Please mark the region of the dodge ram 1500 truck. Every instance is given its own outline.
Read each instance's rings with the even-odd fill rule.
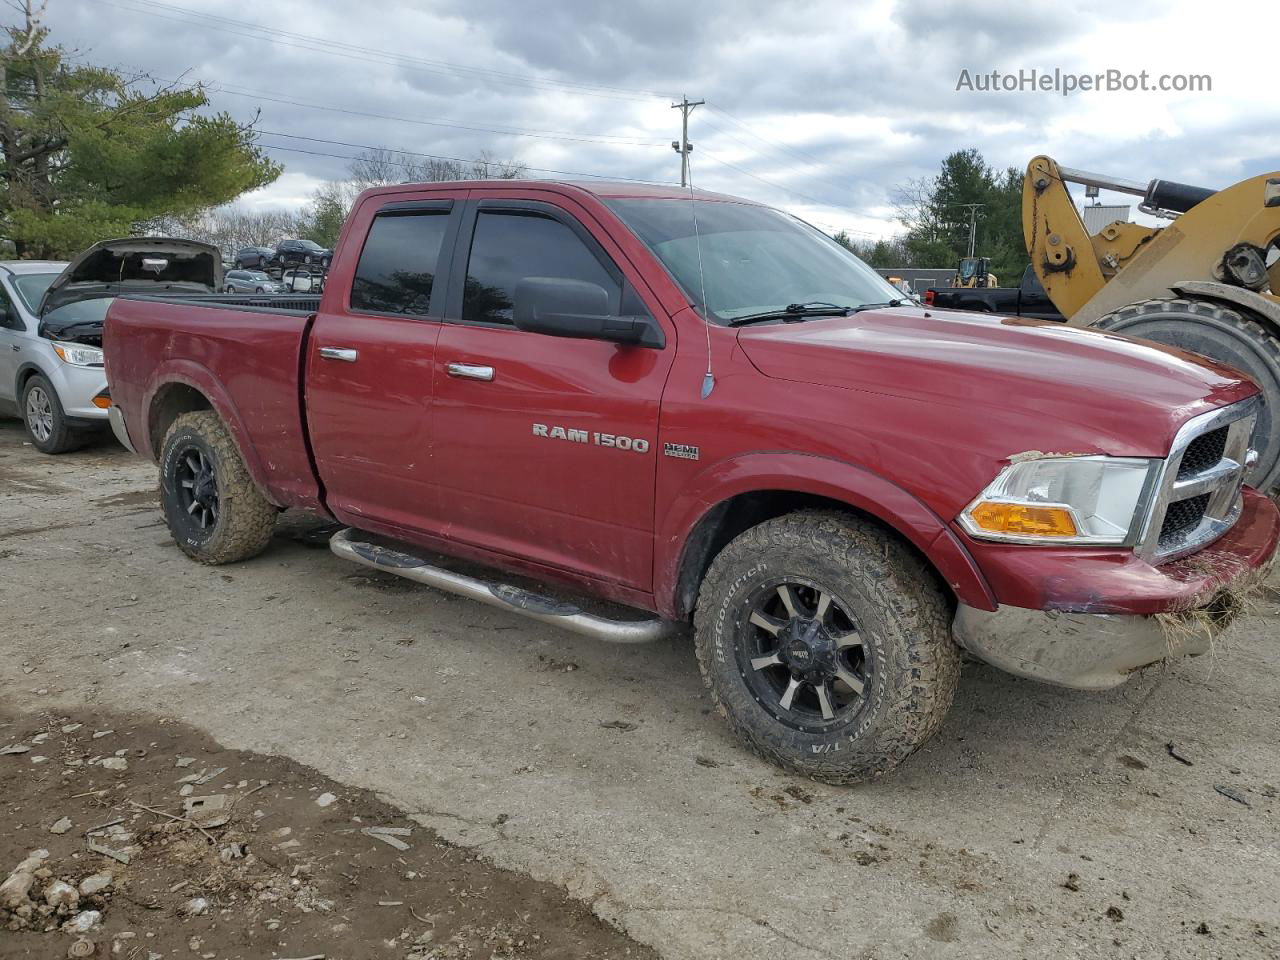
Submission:
[[[1244,377],[1192,356],[1097,330],[902,305],[897,292],[839,244],[786,213],[732,197],[638,185],[482,182],[381,187],[362,194],[345,225],[322,297],[291,310],[228,297],[116,300],[104,336],[113,425],[126,445],[159,462],[162,510],[180,549],[205,564],[245,560],[266,549],[279,508],[304,508],[345,526],[330,542],[338,556],[613,642],[651,641],[692,620],[697,656],[713,701],[746,745],[789,769],[831,782],[852,782],[890,770],[937,731],[957,688],[962,650],[1017,675],[1079,688],[1104,688],[1173,653],[1198,653],[1235,612],[1238,593],[1266,570],[1280,535],[1277,506],[1241,484],[1260,397]],[[526,585],[530,578],[588,595],[581,605]],[[650,612],[652,619],[600,610],[601,600]],[[521,578],[476,575],[475,563]]]

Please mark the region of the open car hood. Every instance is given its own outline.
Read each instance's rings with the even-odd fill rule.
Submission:
[[[76,302],[132,294],[208,294],[217,292],[223,282],[223,270],[220,251],[214,246],[197,241],[154,237],[142,237],[101,241],[77,256],[49,286],[41,301],[37,313],[42,320],[52,311]]]

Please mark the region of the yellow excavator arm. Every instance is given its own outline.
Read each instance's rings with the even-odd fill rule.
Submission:
[[[1072,326],[1094,326],[1196,352],[1244,372],[1260,386],[1264,400],[1253,435],[1247,478],[1257,488],[1280,493],[1280,295],[1280,171],[1258,175],[1218,191],[1161,179],[1144,184],[1062,167],[1049,156],[1036,156],[1028,166],[1023,188],[1023,230],[1032,266],[1054,304]],[[1090,235],[1068,189],[1069,182],[1143,197],[1139,210],[1169,223],[1157,227],[1117,221]]]
[[[1280,287],[1280,260],[1267,269],[1266,258],[1280,236],[1280,172],[1261,174],[1219,192],[1156,179],[1145,185],[1061,167],[1048,156],[1037,156],[1029,164],[1023,190],[1023,230],[1032,265],[1053,302],[1073,326],[1085,326],[1134,301],[1172,295],[1184,281],[1211,281],[1256,292],[1280,308],[1280,300],[1271,291]],[[1142,211],[1177,219],[1162,228],[1115,221],[1091,237],[1066,186],[1072,182],[1143,196]]]

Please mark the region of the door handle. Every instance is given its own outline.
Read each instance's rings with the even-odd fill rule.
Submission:
[[[478,365],[455,362],[451,362],[446,365],[449,376],[484,381],[493,381],[496,372],[492,366]]]
[[[320,347],[318,352],[322,358],[345,361],[346,362],[355,362],[358,358],[358,351],[350,348],[324,347]]]

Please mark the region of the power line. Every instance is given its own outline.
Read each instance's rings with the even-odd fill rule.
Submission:
[[[230,34],[369,63],[385,64],[389,62],[405,68],[431,74],[455,77],[467,76],[496,83],[505,83],[558,92],[645,103],[661,95],[655,92],[518,74],[444,61],[417,57],[372,47],[357,45],[279,29],[251,21],[216,16],[153,0],[101,0],[121,9]]]
[[[813,163],[824,164],[825,162],[813,155],[794,147],[771,140],[756,132],[748,125],[714,104],[710,104],[709,109],[717,113],[737,126],[756,139],[779,150],[784,150],[796,157]]]
[[[703,151],[702,155],[735,171],[769,186],[822,207],[835,208],[861,215],[856,209],[841,204],[819,199],[759,176],[713,154]],[[868,231],[852,230],[846,230],[850,233],[855,233],[875,238],[877,235]]]
[[[371,144],[306,136],[266,130],[257,130],[260,135],[366,150],[374,150],[406,156],[470,164],[482,164],[486,162],[478,158],[468,158],[438,155]],[[582,177],[629,182],[667,185],[667,181],[602,174],[521,165],[523,169],[562,176]],[[260,143],[263,148],[349,160],[357,160],[361,157],[300,149],[265,143]],[[388,160],[391,165],[414,169],[414,164]]]
[[[724,127],[718,125],[704,118],[702,124],[754,154],[763,156],[759,148],[736,136]],[[816,181],[837,192],[844,192],[848,187],[839,185],[830,179],[811,177]],[[789,164],[796,162],[779,151],[773,151],[775,156]],[[807,169],[816,166],[826,166],[822,162],[816,160],[803,163],[803,168]]]
[[[624,138],[620,136],[603,134],[575,134],[567,132],[533,130],[526,128],[511,128],[489,127],[467,124],[446,118],[421,118],[403,117],[283,98],[242,86],[236,85],[234,89],[219,82],[207,86],[211,92],[262,100],[274,103],[383,120],[421,125],[551,140],[598,143],[606,145],[658,147],[666,146],[663,142]],[[177,83],[163,78],[155,78],[162,82]]]
[[[399,54],[375,48],[340,42],[204,13],[154,0],[103,0],[109,4],[138,13],[141,6],[151,15],[190,25],[201,25],[231,34],[366,62],[383,63],[389,61],[437,75],[442,73],[416,64],[446,67],[451,75],[462,73],[497,82],[511,83],[536,89],[561,88],[560,92],[572,92],[645,102],[656,92],[519,75]],[[236,96],[254,96],[272,102],[380,119],[535,138],[639,146],[659,145],[654,142],[639,141],[627,142],[616,137],[567,134],[481,127],[444,119],[432,120],[397,117],[296,101],[263,93],[243,93],[220,85],[217,91]],[[709,153],[713,160],[755,180],[818,205],[841,208],[858,213],[850,207],[818,199],[754,174]],[[712,107],[721,115],[760,141],[805,157],[803,152],[774,144],[722,109]],[[641,96],[619,97],[619,91]],[[808,157],[813,162],[821,164],[816,158]],[[171,11],[175,16],[158,11]]]

